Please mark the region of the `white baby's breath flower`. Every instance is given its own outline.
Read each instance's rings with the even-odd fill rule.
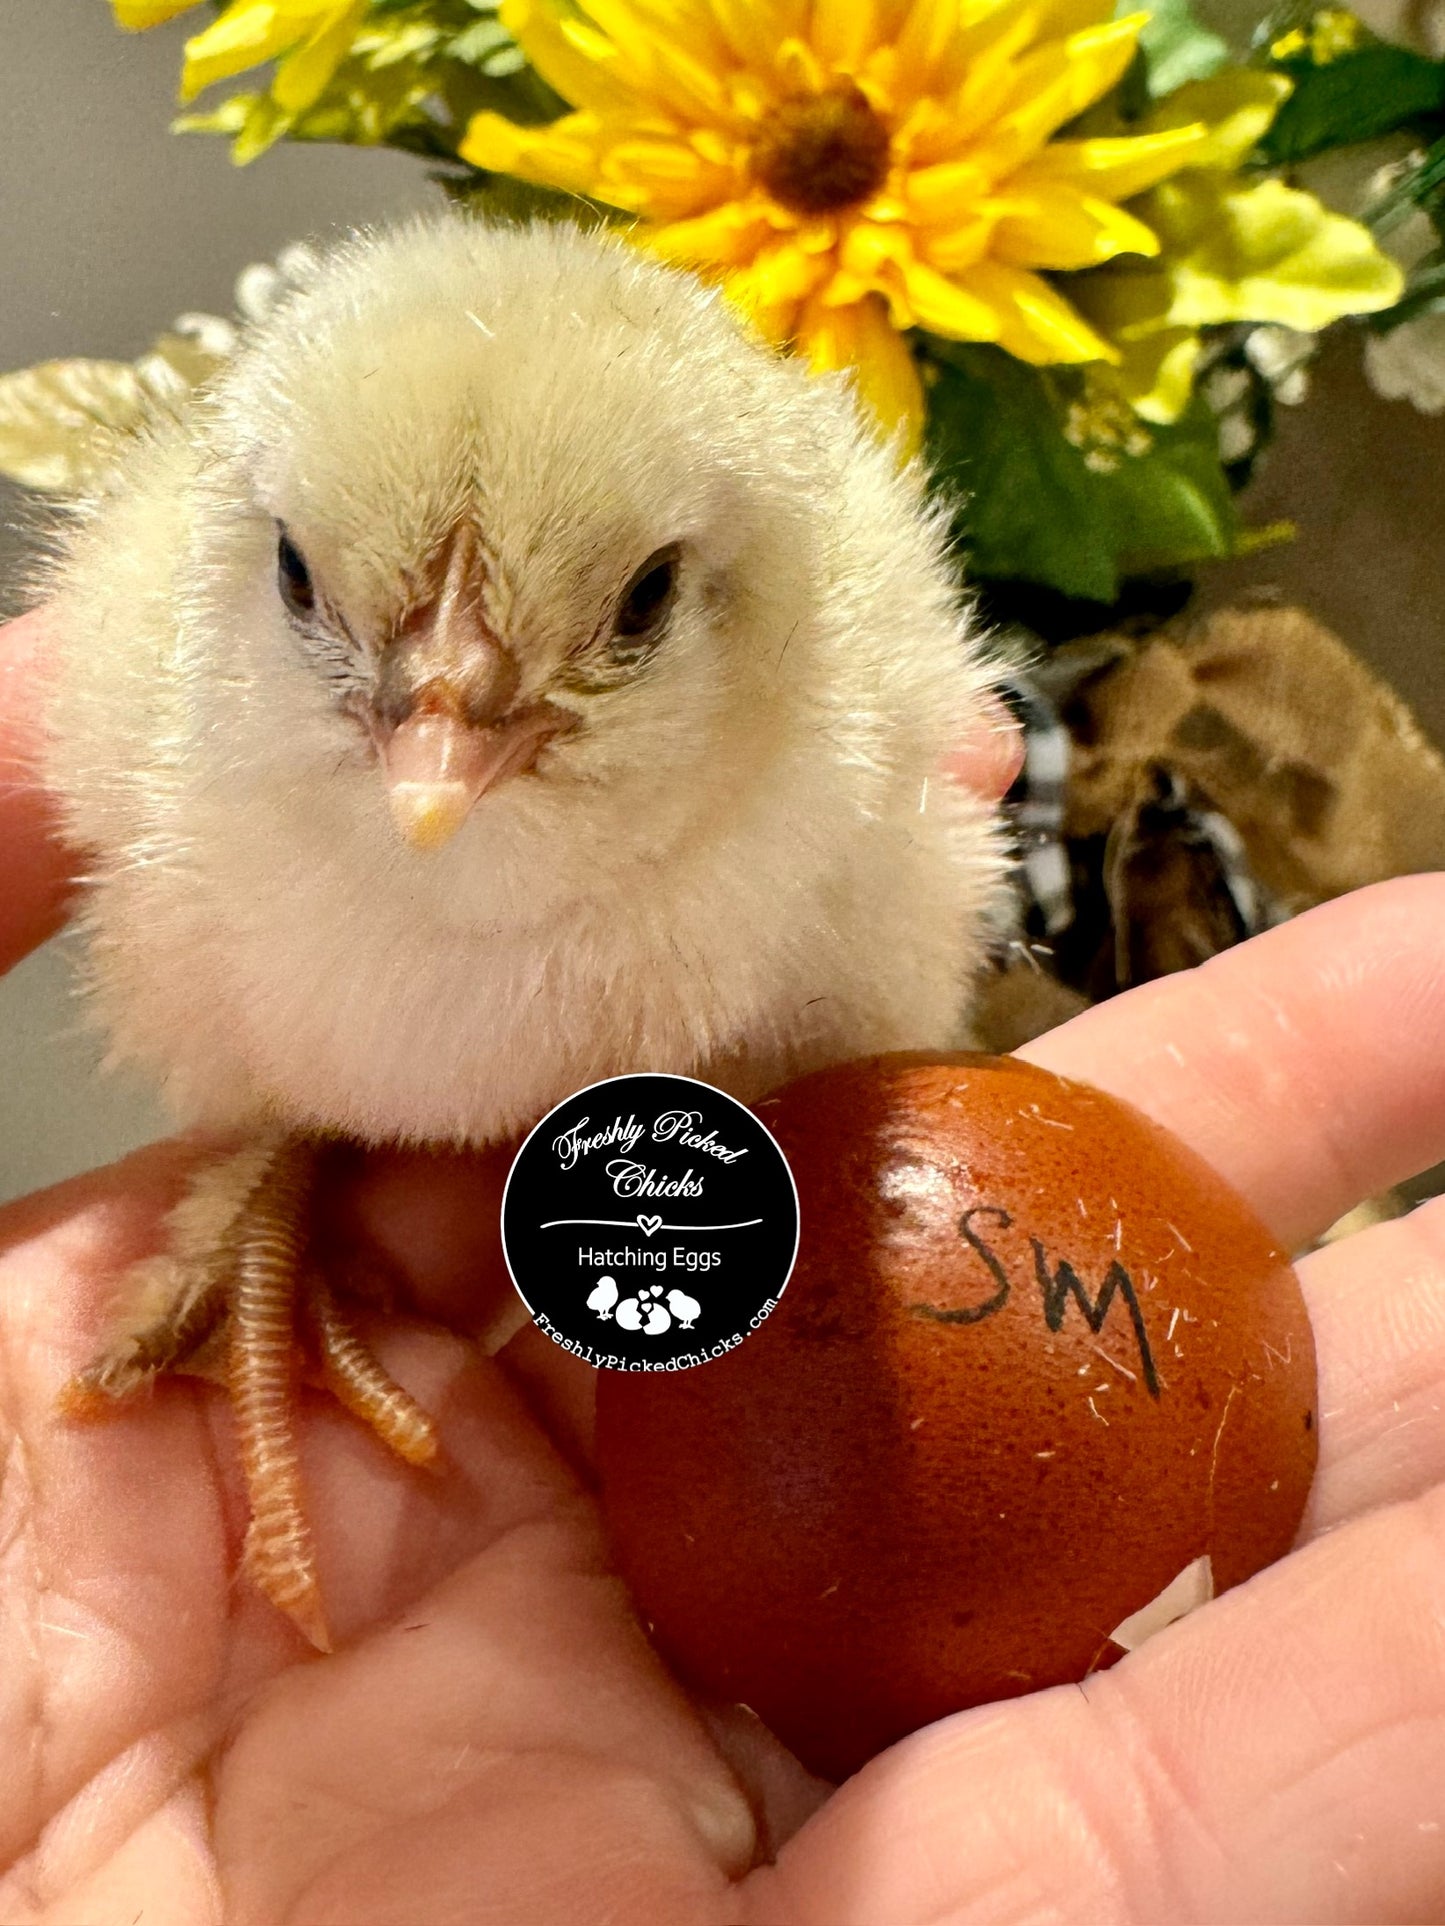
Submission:
[[[1445,312],[1431,312],[1406,322],[1384,334],[1368,338],[1365,348],[1365,369],[1372,385],[1383,398],[1409,400],[1417,410],[1432,415],[1445,411]]]
[[[235,301],[238,312],[249,322],[264,321],[287,294],[304,285],[313,277],[319,261],[313,250],[304,244],[296,243],[284,248],[273,263],[252,263],[242,270],[235,283]]]
[[[176,334],[194,342],[200,351],[217,361],[225,360],[234,351],[237,335],[236,325],[226,318],[202,311],[189,311],[176,318],[172,328]]]
[[[1254,367],[1269,383],[1275,401],[1285,406],[1297,406],[1305,400],[1309,387],[1308,364],[1317,351],[1318,339],[1315,335],[1281,326],[1263,325],[1251,330],[1244,345],[1244,353]]]

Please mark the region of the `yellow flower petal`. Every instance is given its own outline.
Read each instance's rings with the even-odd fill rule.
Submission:
[[[601,199],[598,178],[607,141],[594,114],[573,114],[544,128],[525,128],[493,112],[482,112],[473,118],[458,149],[460,157],[480,169],[509,173],[534,183],[580,194],[596,193]]]
[[[893,327],[882,300],[875,296],[841,309],[810,301],[800,315],[796,336],[812,367],[819,372],[853,370],[858,396],[886,432],[897,435],[900,461],[908,459],[919,447],[925,415],[924,396],[917,368],[909,349]]]
[[[778,45],[775,62],[778,79],[787,92],[812,94],[825,92],[831,78],[830,70],[807,41],[799,36],[791,36]]]
[[[1020,73],[1020,59],[1035,36],[1035,17],[1027,12],[1014,21],[970,61],[950,106],[950,150],[956,153],[963,144],[970,144],[1016,99]]]
[[[991,186],[990,178],[972,161],[949,161],[915,171],[906,178],[905,203],[909,216],[928,225],[939,225],[950,222],[966,221],[974,215],[979,203],[987,197]]]
[[[634,9],[621,0],[581,0],[581,12],[635,75],[652,75],[656,38]]]
[[[1191,123],[1205,123],[1208,135],[1188,162],[1191,167],[1236,170],[1269,128],[1282,102],[1292,92],[1292,84],[1284,75],[1238,68],[1206,80],[1186,83],[1150,112],[1140,124],[1147,133],[1162,132]]]
[[[956,84],[961,77],[949,67],[949,56],[955,52],[959,40],[960,14],[958,0],[912,0],[895,46],[895,86],[913,95],[941,91]]]
[[[893,142],[893,151],[901,166],[921,168],[955,159],[967,144],[967,137],[960,134],[956,106],[931,98],[925,98],[911,103],[898,123]]]
[[[683,266],[743,267],[770,238],[774,230],[764,214],[755,206],[735,201],[690,219],[672,222],[640,232],[639,238],[650,250]]]
[[[916,324],[906,293],[906,270],[915,263],[912,239],[905,228],[863,220],[853,224],[842,236],[837,255],[838,267],[826,295],[830,304],[845,306],[857,304],[875,292],[887,298],[896,326],[907,328]]]
[[[1068,270],[1090,267],[1121,254],[1157,255],[1159,241],[1151,229],[1122,208],[1058,182],[1029,193],[1010,183],[1008,195],[999,198],[1002,212],[994,232],[993,257],[1016,265]]]
[[[117,25],[126,31],[142,31],[163,23],[198,4],[201,0],[111,0]]]
[[[1012,170],[1041,147],[1056,129],[1082,112],[1116,84],[1131,61],[1146,14],[1137,14],[1100,26],[1087,28],[1062,41],[1048,43],[1017,63],[1009,104],[980,152],[980,159],[998,175]]]
[[[1194,122],[1149,135],[1051,142],[1010,176],[1008,188],[1070,182],[1086,192],[1117,200],[1134,197],[1193,161],[1196,155],[1205,151],[1210,136],[1203,122]]]
[[[879,0],[814,0],[811,12],[810,42],[822,59],[839,72],[855,73],[879,42]]]
[[[1088,27],[1101,25],[1111,20],[1115,12],[1114,0],[1044,0],[1040,10],[1039,38],[1057,35],[1066,37]]]
[[[990,251],[997,217],[992,211],[982,211],[969,223],[956,226],[946,232],[930,232],[920,236],[920,252],[932,266],[945,274],[955,274],[986,257]]]
[[[300,114],[316,101],[347,54],[367,8],[368,0],[355,0],[280,62],[271,92],[278,106],[287,113]]]
[[[826,265],[786,241],[759,250],[750,262],[729,275],[727,284],[730,295],[752,313],[778,318],[768,325],[768,331],[773,332],[782,325],[780,317],[794,315],[800,304],[817,289],[828,273]]]
[[[686,146],[655,140],[621,140],[601,154],[597,191],[601,199],[645,213],[651,220],[678,221],[716,206],[736,185],[728,172],[710,165]]]
[[[1057,362],[1078,363],[1097,360],[1118,361],[1118,350],[1096,333],[1075,309],[1039,277],[1017,268],[985,261],[959,276],[961,288],[988,305],[997,317],[998,329],[994,339],[1017,358],[1037,365]]]
[[[547,0],[503,0],[498,16],[542,78],[573,107],[600,112],[619,110],[635,113],[640,105],[637,89],[623,70],[623,63],[605,36],[574,15],[562,21]]]
[[[187,102],[216,80],[229,77],[287,51],[299,37],[296,21],[282,14],[274,0],[240,0],[185,45],[181,98]]]
[[[240,97],[245,103],[244,116],[236,132],[231,149],[232,165],[245,166],[264,153],[288,132],[292,124],[292,117],[279,108],[269,92],[257,95]]]
[[[719,79],[732,63],[731,51],[710,0],[628,0],[628,12],[655,44],[685,48],[694,59],[704,64],[710,76]],[[599,26],[606,26],[595,8],[587,4],[586,9]]]
[[[663,36],[625,0],[584,0],[586,11],[614,51],[612,65],[614,73],[635,91],[655,101],[669,117],[714,122],[729,115],[729,97],[719,77],[680,43]]]
[[[808,0],[709,0],[709,10],[736,57],[746,62],[759,73],[768,72],[780,43],[806,30]]]
[[[917,261],[909,263],[902,273],[909,307],[916,324],[947,338],[975,341],[999,340],[1004,320],[991,293],[971,285],[965,276],[963,286],[946,278],[928,265]]]

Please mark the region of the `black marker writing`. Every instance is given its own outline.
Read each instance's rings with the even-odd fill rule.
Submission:
[[[1061,1329],[1069,1296],[1076,1300],[1094,1334],[1099,1334],[1117,1289],[1127,1305],[1138,1345],[1145,1384],[1151,1396],[1157,1399],[1161,1390],[1141,1309],[1130,1275],[1117,1259],[1113,1260],[1097,1299],[1093,1301],[1068,1260],[1060,1259],[1056,1272],[1051,1277],[1044,1245],[1035,1237],[1030,1236],[1046,1321],[1052,1332]]]
[[[1046,1324],[1052,1332],[1061,1330],[1070,1297],[1077,1303],[1093,1333],[1099,1334],[1117,1293],[1127,1306],[1139,1351],[1144,1382],[1151,1397],[1158,1399],[1161,1388],[1142,1311],[1131,1276],[1119,1260],[1113,1260],[1096,1299],[1092,1297],[1068,1259],[1061,1259],[1053,1271],[1044,1244],[1036,1237],[1029,1235]],[[991,1216],[1002,1230],[1012,1228],[1013,1218],[999,1207],[974,1206],[961,1216],[958,1227],[960,1236],[985,1265],[997,1287],[993,1295],[982,1304],[954,1309],[923,1303],[912,1307],[915,1314],[940,1323],[965,1325],[977,1323],[1001,1310],[1009,1300],[1012,1284],[1001,1260],[974,1228],[974,1219]]]
[[[1001,1229],[1009,1229],[1013,1221],[1007,1212],[998,1207],[976,1206],[964,1213],[958,1225],[960,1234],[981,1259],[992,1275],[998,1287],[993,1297],[978,1306],[947,1309],[930,1305],[919,1305],[914,1308],[918,1314],[942,1323],[970,1324],[978,1322],[1003,1308],[1010,1294],[1010,1281],[999,1258],[972,1228],[972,1219],[986,1215],[996,1218]]]

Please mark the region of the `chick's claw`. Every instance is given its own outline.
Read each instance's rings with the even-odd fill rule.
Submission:
[[[94,1419],[166,1370],[215,1378],[227,1387],[234,1408],[238,1449],[250,1510],[244,1565],[258,1587],[320,1651],[331,1649],[306,1505],[297,1436],[298,1384],[305,1349],[311,1350],[316,1378],[409,1464],[431,1465],[440,1451],[433,1421],[383,1369],[340,1309],[326,1281],[307,1262],[311,1200],[323,1147],[312,1139],[291,1135],[248,1147],[201,1169],[169,1223],[171,1251],[135,1267],[128,1279],[134,1300],[130,1315],[107,1349],[61,1391],[60,1409],[67,1417]]]
[[[400,1385],[390,1378],[342,1312],[324,1279],[312,1272],[305,1283],[304,1302],[326,1386],[346,1409],[366,1423],[397,1455],[412,1465],[430,1467],[438,1461],[439,1443],[434,1422]]]

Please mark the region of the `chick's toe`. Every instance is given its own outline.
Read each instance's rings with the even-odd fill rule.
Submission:
[[[213,1377],[229,1390],[250,1513],[244,1566],[262,1593],[290,1617],[313,1646],[331,1649],[300,1465],[297,1429],[299,1379],[303,1368],[409,1464],[429,1465],[440,1450],[433,1421],[386,1373],[351,1325],[323,1277],[308,1261],[311,1199],[324,1144],[299,1134],[254,1142],[201,1168],[169,1220],[169,1249],[133,1267],[124,1282],[125,1313],[97,1358],[62,1390],[59,1403],[63,1416],[92,1420],[166,1371]]]

